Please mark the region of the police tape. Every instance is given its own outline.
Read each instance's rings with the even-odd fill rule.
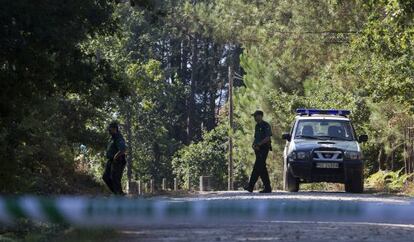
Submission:
[[[0,224],[12,225],[20,219],[29,219],[33,221],[70,224],[76,226],[108,226],[112,227],[142,225],[178,223],[215,223],[221,221],[269,220],[286,221],[302,221],[369,222],[403,224],[414,224],[414,205],[410,202],[402,204],[391,204],[374,202],[338,201],[326,201],[314,200],[310,201],[300,200],[291,200],[251,199],[233,200],[229,199],[199,200],[145,199],[117,198],[58,197],[54,198],[25,196],[21,197],[0,197]]]

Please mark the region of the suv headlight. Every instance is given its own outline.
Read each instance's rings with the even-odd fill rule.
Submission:
[[[308,156],[308,152],[299,151],[299,152],[294,151],[292,152],[291,152],[289,156],[288,155],[289,160],[305,160]]]
[[[362,158],[361,152],[353,151],[347,151],[344,153],[345,157],[346,158],[350,160],[358,160]]]
[[[303,160],[307,158],[307,152],[297,152],[297,159],[302,160]]]
[[[296,152],[291,152],[288,156],[289,161],[296,160],[297,158]]]

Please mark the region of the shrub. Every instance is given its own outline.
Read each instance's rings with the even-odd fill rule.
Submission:
[[[220,125],[212,130],[203,134],[203,140],[197,143],[194,143],[184,147],[178,151],[172,161],[174,172],[180,182],[181,187],[188,182],[188,178],[190,178],[191,189],[199,184],[199,176],[212,176],[213,188],[216,189],[223,189],[226,187],[227,175],[227,160],[226,155],[228,142],[228,128],[224,125]]]
[[[366,182],[368,186],[374,188],[374,189],[379,191],[396,192],[404,191],[406,187],[410,187],[408,182],[409,180],[414,174],[405,174],[401,168],[400,170],[396,171],[385,171],[381,170],[371,175],[371,176],[367,178]]]

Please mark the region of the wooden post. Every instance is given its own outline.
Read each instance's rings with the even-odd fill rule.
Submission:
[[[206,191],[210,191],[212,190],[211,181],[211,176],[200,176],[199,179],[199,188],[200,192]]]
[[[408,127],[407,130],[407,153],[408,157],[407,166],[407,170],[408,174],[411,174],[412,172],[412,157],[413,153],[412,151],[413,147],[412,140],[412,127]]]
[[[408,127],[408,174],[411,174],[413,171],[413,167],[414,159],[413,154],[414,156],[413,149],[414,149],[413,136],[414,132],[413,131],[414,127],[410,127],[412,126]]]
[[[131,190],[132,185],[132,181],[127,181],[125,190],[126,192],[126,194],[132,194],[132,188]]]
[[[137,191],[138,195],[142,195],[142,193],[141,180],[138,180],[137,184],[138,182],[137,187]]]
[[[150,181],[150,193],[154,193],[154,181],[152,178]]]
[[[174,178],[174,191],[177,191],[178,189],[177,178]]]
[[[148,191],[148,185],[145,181],[145,183],[143,183],[143,193],[147,193]]]
[[[199,179],[199,190],[200,192],[204,191],[203,176],[200,176]]]
[[[408,156],[407,149],[407,127],[405,127],[404,130],[404,145],[403,143],[404,147],[403,155],[404,161],[405,173],[408,174],[408,165],[407,154]]]
[[[407,169],[406,167],[407,171],[407,174],[410,174],[411,171],[410,170],[411,154],[410,135],[410,131],[408,127],[407,128]]]
[[[137,195],[138,191],[138,185],[137,181],[133,181],[135,180],[132,181],[127,183],[127,193],[130,194]]]
[[[234,190],[233,183],[233,138],[232,140],[233,132],[233,81],[234,75],[231,66],[229,66],[228,71],[229,86],[228,90],[229,100],[229,122],[230,128],[229,145],[228,176],[228,189],[229,191]]]
[[[413,171],[414,169],[413,165],[414,167],[414,144],[413,140],[414,136],[414,127],[410,127],[412,126],[408,127],[408,172],[410,175]]]
[[[162,190],[164,190],[165,192],[166,188],[166,178],[163,178],[162,181]]]

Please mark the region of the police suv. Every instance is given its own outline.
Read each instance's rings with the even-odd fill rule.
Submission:
[[[346,192],[363,193],[364,183],[363,172],[364,164],[359,143],[365,142],[369,139],[367,135],[362,135],[357,138],[351,122],[348,117],[351,111],[345,110],[327,110],[305,109],[298,109],[296,117],[290,133],[283,134],[282,138],[287,141],[284,151],[284,189],[291,192],[298,192],[300,183],[325,182],[344,183]]]

